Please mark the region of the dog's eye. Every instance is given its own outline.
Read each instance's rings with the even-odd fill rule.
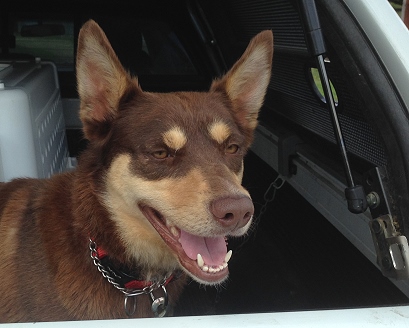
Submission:
[[[239,148],[240,147],[236,144],[231,144],[227,146],[225,152],[228,154],[236,154],[238,152]]]
[[[157,150],[159,151],[155,151],[151,153],[154,158],[157,159],[164,159],[168,157],[169,156],[169,152],[166,150]]]

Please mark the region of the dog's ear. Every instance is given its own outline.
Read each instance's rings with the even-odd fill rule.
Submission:
[[[132,79],[122,66],[103,31],[95,21],[91,20],[84,24],[79,34],[76,66],[77,78],[77,85],[81,103],[80,113],[80,117],[82,121],[85,137],[91,141],[100,141],[104,139],[108,133],[111,125],[112,120],[116,117],[119,103],[125,92],[129,92],[129,87],[139,89],[138,84],[136,79]]]
[[[267,88],[270,80],[273,52],[273,35],[271,31],[267,30],[260,33],[253,38],[242,56],[226,74],[219,79],[214,81],[211,87],[211,91],[216,91],[225,93],[232,103],[233,114],[239,126],[251,137],[253,131],[257,125],[257,121],[258,113],[263,103]]]

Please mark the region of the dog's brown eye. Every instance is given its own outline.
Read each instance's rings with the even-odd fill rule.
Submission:
[[[152,156],[157,159],[164,159],[168,157],[169,155],[168,151],[164,150],[157,150],[159,151],[152,152]]]
[[[226,147],[226,153],[230,154],[234,154],[238,152],[239,148],[240,147],[236,144],[231,144]]]

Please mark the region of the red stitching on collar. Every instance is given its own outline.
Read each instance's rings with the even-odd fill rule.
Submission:
[[[128,289],[144,289],[142,288],[148,287],[154,284],[154,282],[134,279],[124,284],[124,287]],[[108,256],[107,252],[100,247],[98,245],[96,249],[97,253],[97,256],[101,259],[102,259]],[[164,285],[165,286],[169,283],[174,279],[174,275],[172,274],[166,281]]]
[[[142,289],[149,286],[153,285],[154,283],[150,281],[145,281],[133,280],[125,284],[125,287],[129,289]],[[173,273],[166,281],[164,285],[165,286],[173,280],[174,277]]]

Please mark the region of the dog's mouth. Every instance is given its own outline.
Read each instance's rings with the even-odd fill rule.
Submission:
[[[179,262],[190,275],[201,283],[210,284],[216,284],[222,282],[228,275],[228,262],[232,254],[231,250],[227,253],[226,237],[204,237],[191,234],[173,225],[169,225],[164,216],[156,210],[146,205],[140,205],[141,211],[156,230],[171,250],[177,254]]]

